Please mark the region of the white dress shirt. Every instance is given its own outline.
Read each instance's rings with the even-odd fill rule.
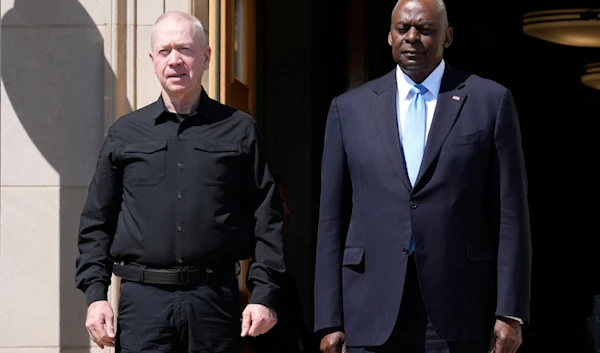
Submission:
[[[408,108],[414,96],[410,91],[416,83],[397,66],[396,75],[397,87],[398,97],[397,95],[398,128],[401,143]],[[436,106],[441,83],[445,68],[445,63],[443,59],[438,66],[434,70],[421,84],[428,90],[423,96],[426,102],[427,111],[426,134],[426,141],[428,136]]]

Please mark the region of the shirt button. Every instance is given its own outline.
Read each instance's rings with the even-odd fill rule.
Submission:
[[[180,201],[183,197],[183,196],[184,195],[180,194],[177,196]]]
[[[179,162],[181,163],[178,163],[178,167],[181,168],[183,167],[183,163]]]
[[[177,226],[177,231],[181,232],[183,228],[180,226],[178,228]]]
[[[412,209],[416,209],[418,206],[418,204],[416,202],[412,201],[410,202],[410,206]]]
[[[183,134],[179,134],[179,138],[183,138]]]
[[[179,258],[178,261],[179,264],[181,264],[185,261],[181,258]]]

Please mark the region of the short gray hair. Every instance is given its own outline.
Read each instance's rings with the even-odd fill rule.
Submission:
[[[444,11],[446,10],[446,6],[444,0],[436,0],[438,7],[441,10],[439,11]]]
[[[180,11],[168,11],[159,16],[153,25],[151,34],[150,38],[150,42],[151,50],[153,50],[154,40],[154,34],[157,24],[168,18],[172,18],[181,20],[185,20],[195,26],[197,34],[198,35],[203,46],[207,46],[207,39],[204,30],[203,26],[200,20],[191,14],[186,12]]]
[[[446,11],[446,6],[444,0],[435,0],[437,4],[439,11]],[[398,0],[392,11],[392,17],[393,15],[401,1],[406,1],[404,0]]]

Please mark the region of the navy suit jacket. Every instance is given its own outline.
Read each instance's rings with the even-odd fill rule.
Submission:
[[[510,91],[498,83],[446,66],[419,174],[413,189],[408,178],[398,132],[396,108],[397,85],[395,71],[334,98],[329,109],[322,162],[322,178],[315,276],[315,331],[338,326],[346,333],[347,344],[351,346],[375,346],[383,344],[389,337],[398,317],[408,261],[407,250],[411,237],[415,240],[418,276],[427,311],[439,335],[446,340],[479,341],[489,336],[496,316],[513,316],[529,320],[530,305],[531,246],[526,176],[517,111]]]

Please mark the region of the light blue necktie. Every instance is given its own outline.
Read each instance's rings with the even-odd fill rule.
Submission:
[[[427,110],[425,100],[423,96],[427,90],[423,85],[414,85],[411,90],[413,97],[406,114],[404,128],[402,135],[402,143],[408,175],[411,183],[414,187],[419,171],[424,153],[426,137],[426,130]],[[409,248],[409,254],[413,253],[415,247],[412,237]]]

